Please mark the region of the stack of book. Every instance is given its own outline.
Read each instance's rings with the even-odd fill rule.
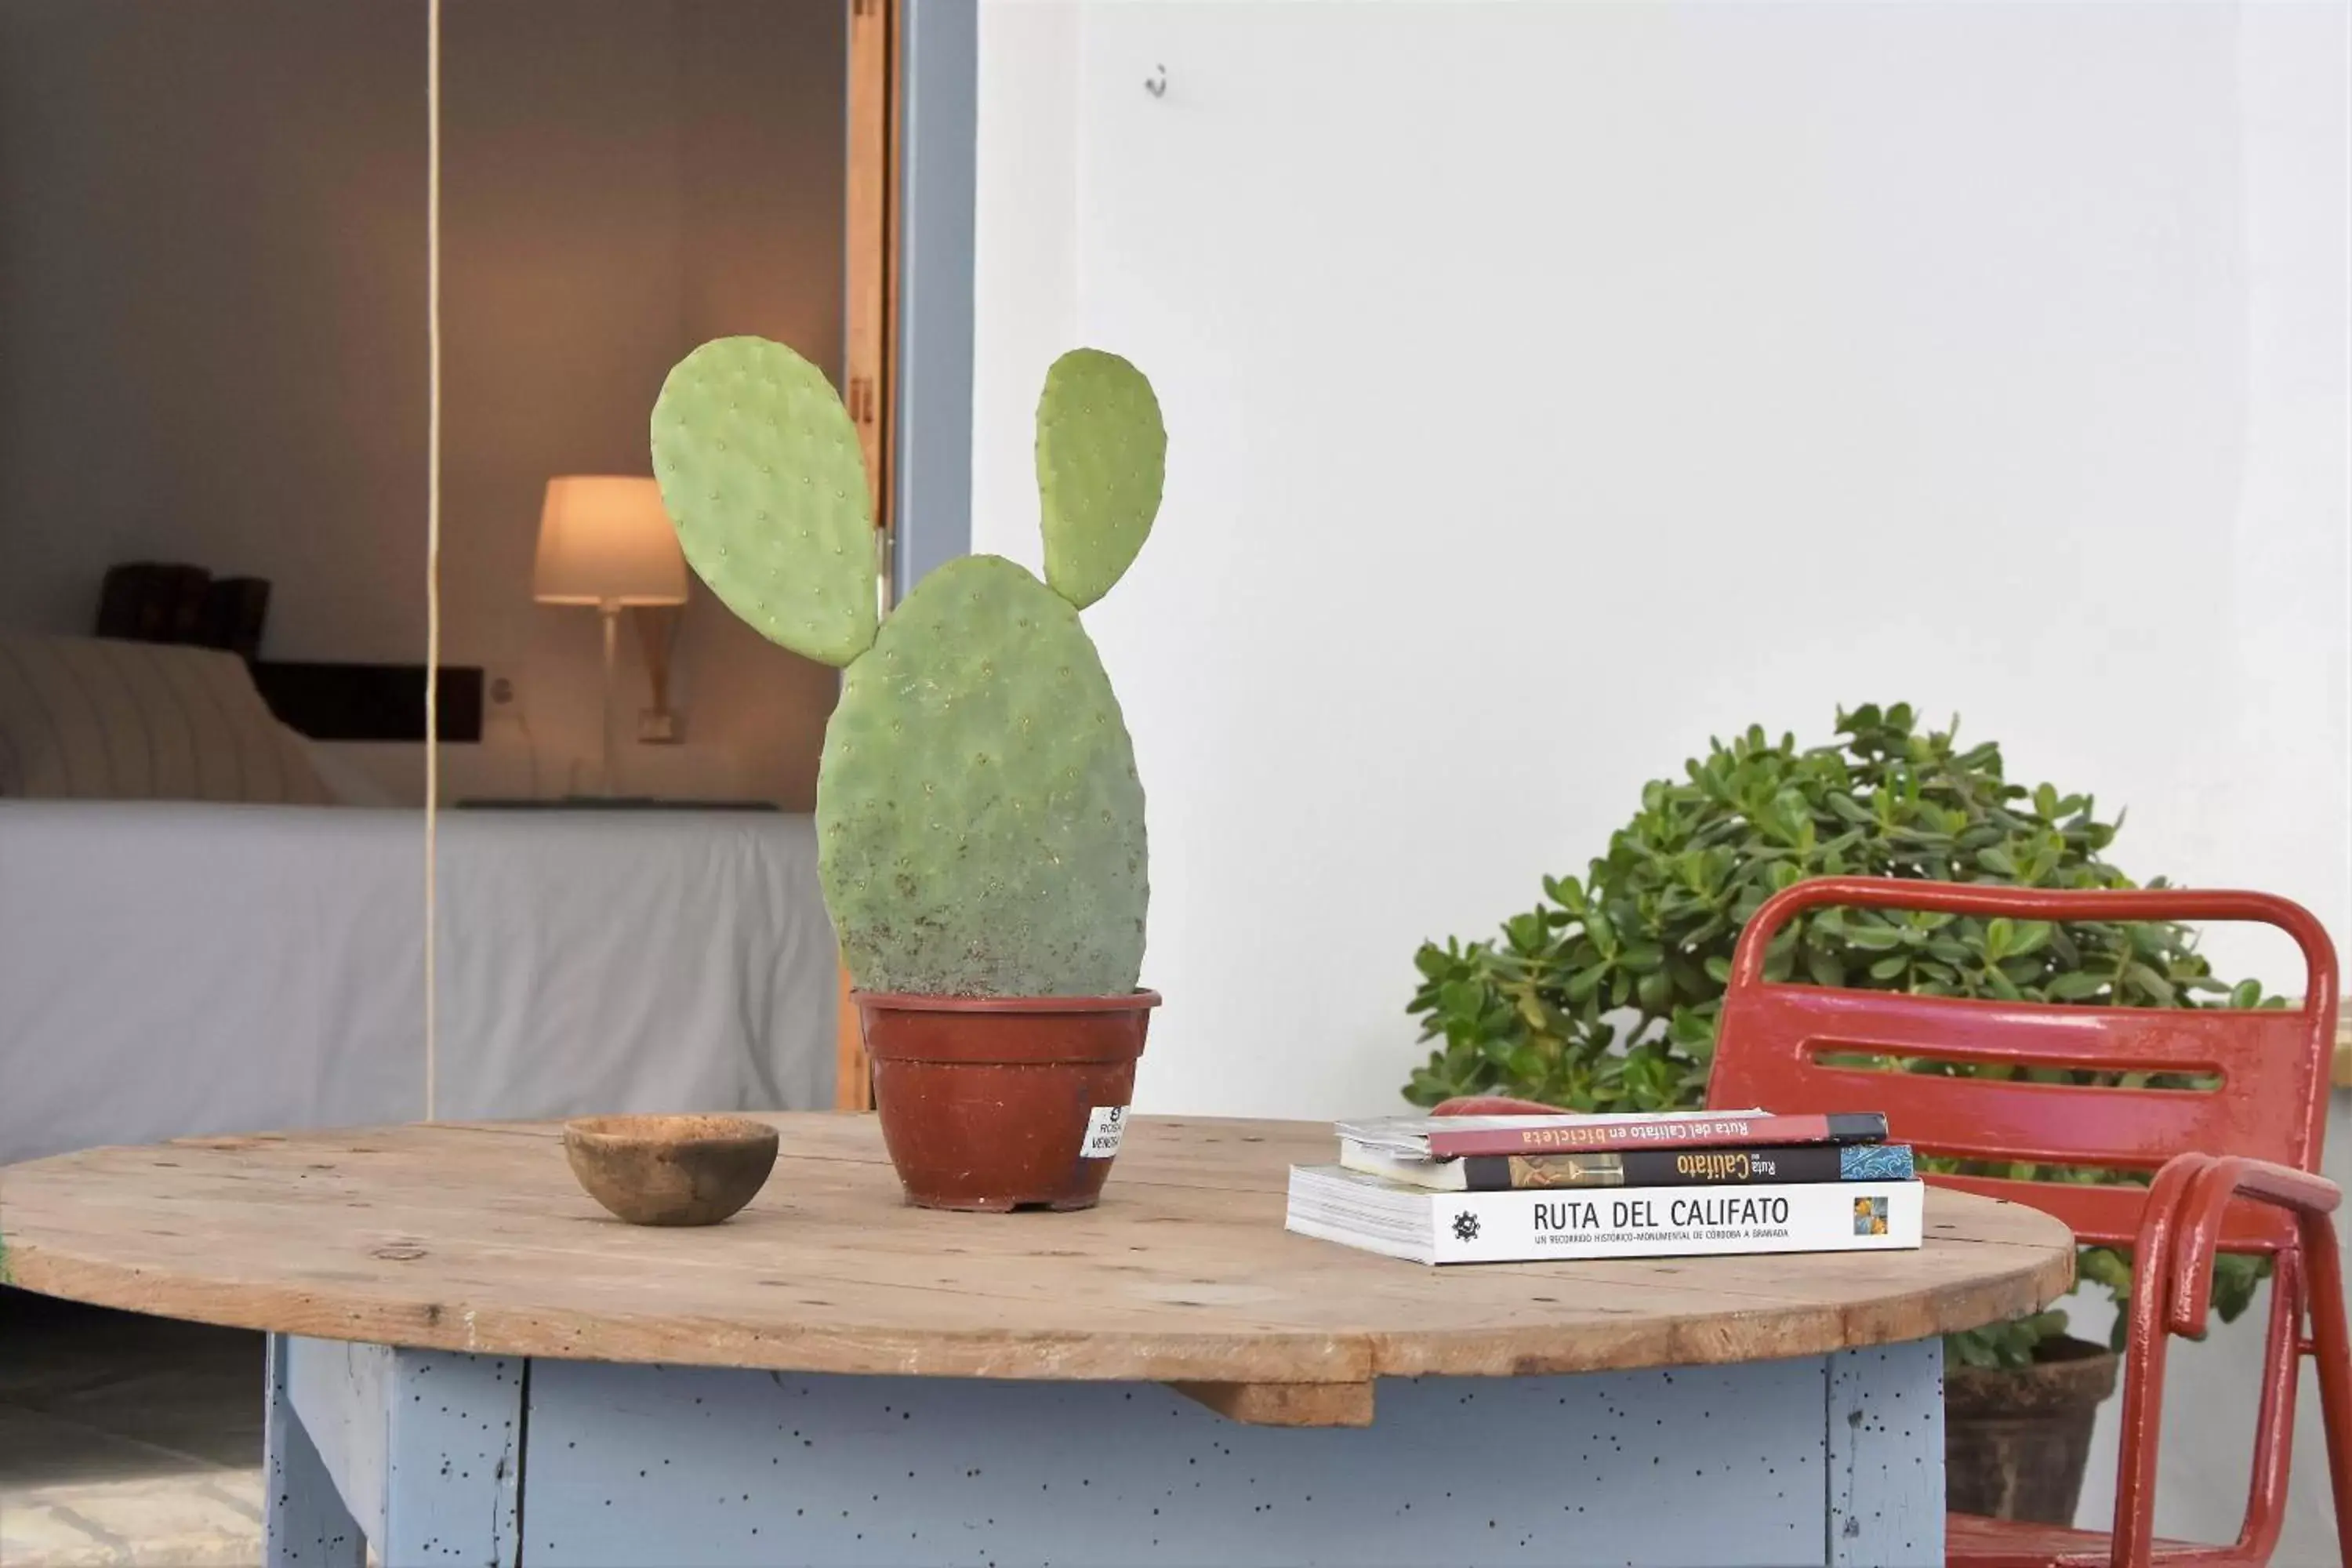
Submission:
[[[1908,1146],[1888,1143],[1883,1114],[1778,1115],[1755,1110],[1642,1114],[1392,1118],[1339,1123],[1339,1163],[1291,1169],[1286,1227],[1301,1234],[1426,1264],[1910,1248],[1922,1245],[1922,1193]]]

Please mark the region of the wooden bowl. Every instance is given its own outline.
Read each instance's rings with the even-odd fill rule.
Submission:
[[[723,1115],[677,1114],[600,1116],[566,1122],[562,1142],[572,1172],[585,1191],[613,1215],[631,1224],[663,1226],[711,1225],[725,1220],[743,1207],[768,1180],[778,1152],[778,1133],[772,1126],[747,1118]]]

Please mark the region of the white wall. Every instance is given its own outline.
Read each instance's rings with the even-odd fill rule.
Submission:
[[[1088,617],[1126,707],[1151,805],[1154,900],[1145,980],[1167,993],[1138,1092],[1147,1110],[1321,1116],[1388,1107],[1418,1052],[1403,1008],[1421,938],[1482,933],[1601,848],[1648,779],[1750,721],[1823,741],[1837,704],[1905,700],[2004,743],[2011,771],[2130,807],[2114,858],[2135,874],[2289,893],[2349,941],[2344,10],[2326,4],[2208,5],[1171,4],[992,0],[982,15],[974,544],[1035,562],[1029,422],[1045,364],[1077,342],[1127,353],[1154,377],[1171,426],[1170,487],[1157,533],[1127,581]],[[2173,1528],[2229,1529],[2234,1464],[2167,1470]],[[2223,969],[2297,987],[2284,942],[2224,930],[2208,941]],[[2306,1445],[2290,1562],[2320,1541],[2317,1450]],[[2250,1375],[2205,1357],[2172,1398]]]
[[[1029,422],[1045,363],[1078,341],[1127,352],[1155,377],[1172,432],[1167,503],[1149,551],[1090,620],[1127,705],[1154,806],[1152,977],[1171,995],[1145,1088],[1167,1106],[1321,1114],[1383,1103],[1413,1052],[1402,1009],[1419,938],[1485,931],[1601,847],[1647,780],[1749,721],[1823,739],[1837,703],[1902,699],[2004,742],[2012,769],[2131,808],[2116,858],[2137,873],[2287,891],[2348,938],[2343,158],[2337,7],[1844,5],[1011,4],[984,16],[980,169],[976,547],[1036,558]],[[2293,986],[2284,944],[2215,933],[2218,959]]]
[[[175,6],[125,0],[6,0],[0,20],[0,621],[60,631],[86,631],[105,567],[131,558],[182,560],[273,579],[268,656],[415,662],[424,658],[425,323],[424,5],[234,0]],[[444,28],[445,659],[507,675],[520,691],[541,794],[586,784],[598,748],[599,627],[593,613],[532,605],[530,581],[541,486],[555,472],[648,472],[646,416],[667,367],[701,338],[741,331],[779,337],[828,366],[841,363],[845,8],[752,0],[454,0]],[[630,748],[624,786],[689,794],[756,793],[806,805],[835,676],[763,642],[699,592],[681,635],[677,675],[690,749]],[[448,762],[478,787],[517,793],[533,783],[522,725],[506,725]],[[646,698],[633,637],[625,641],[622,730]],[[422,760],[415,747],[379,755],[413,785]]]

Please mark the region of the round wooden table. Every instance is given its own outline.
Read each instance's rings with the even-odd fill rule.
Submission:
[[[387,1564],[968,1563],[1892,1563],[1941,1561],[1940,1333],[2039,1309],[2068,1287],[2074,1243],[2059,1222],[2021,1206],[1934,1191],[1920,1251],[1424,1268],[1285,1233],[1286,1168],[1332,1157],[1324,1124],[1138,1119],[1099,1209],[1080,1215],[952,1215],[905,1208],[870,1117],[792,1115],[773,1178],[742,1215],[712,1229],[641,1230],[607,1217],[572,1181],[554,1125],[444,1124],[96,1150],[0,1170],[0,1279],[50,1295],[269,1333],[270,1563],[358,1565],[367,1539]]]

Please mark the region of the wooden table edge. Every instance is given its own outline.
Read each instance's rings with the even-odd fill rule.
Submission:
[[[178,1261],[167,1271],[138,1253],[91,1256],[68,1240],[0,1236],[0,1282],[99,1305],[270,1333],[443,1352],[826,1375],[888,1375],[1027,1381],[1159,1381],[1238,1421],[1279,1426],[1363,1426],[1371,1420],[1374,1382],[1381,1377],[1564,1375],[1802,1358],[1923,1340],[2037,1310],[2070,1288],[2075,1247],[2064,1226],[2047,1214],[1979,1196],[1944,1194],[1949,1201],[2025,1215],[1963,1236],[1937,1235],[1960,1226],[1930,1225],[1929,1248],[1971,1248],[1971,1278],[1813,1304],[1809,1312],[1764,1299],[1697,1316],[1616,1316],[1609,1304],[1589,1305],[1565,1322],[1516,1320],[1426,1330],[1356,1321],[1079,1329],[1058,1323],[975,1329],[837,1321],[797,1321],[583,1309],[562,1299],[466,1299],[463,1291],[424,1294],[379,1279],[351,1289]],[[419,1127],[184,1137],[162,1147],[223,1152],[427,1131],[467,1141],[552,1141],[561,1123],[466,1121]],[[1321,1131],[1304,1124],[1173,1117],[1162,1130],[1258,1144]],[[871,1148],[835,1142],[804,1156],[867,1167],[887,1160],[867,1128]],[[1201,1186],[1196,1173],[1145,1167],[1126,1173],[1129,1184]],[[156,1152],[134,1147],[55,1156],[61,1165]],[[775,1114],[778,1126],[837,1119]],[[1508,1275],[1562,1265],[1491,1265]],[[0,1176],[51,1164],[34,1160]]]
[[[1372,1421],[1375,1384],[1380,1377],[1566,1375],[1809,1357],[1934,1337],[2037,1310],[2065,1293],[2074,1279],[2072,1248],[2036,1256],[2021,1268],[1979,1280],[1963,1293],[1946,1287],[1857,1304],[1804,1333],[1740,1334],[1738,1316],[1707,1322],[1632,1325],[1615,1336],[1593,1327],[1421,1331],[1406,1337],[1375,1331],[1181,1337],[1089,1332],[1067,1340],[1064,1354],[1038,1355],[1054,1342],[1043,1335],[1007,1344],[1002,1331],[910,1334],[896,1351],[878,1331],[845,1343],[824,1331],[718,1334],[703,1348],[674,1342],[655,1364],[737,1369],[787,1374],[890,1375],[1039,1382],[1157,1381],[1239,1423],[1284,1426],[1366,1426]],[[382,1312],[310,1321],[296,1290],[217,1280],[203,1321],[224,1327],[425,1350],[602,1362],[580,1330],[564,1344],[556,1324],[504,1310],[415,1310],[406,1301],[381,1300]],[[0,1283],[123,1310],[142,1310],[142,1270],[81,1259],[50,1259],[39,1245],[16,1242],[0,1253]]]

